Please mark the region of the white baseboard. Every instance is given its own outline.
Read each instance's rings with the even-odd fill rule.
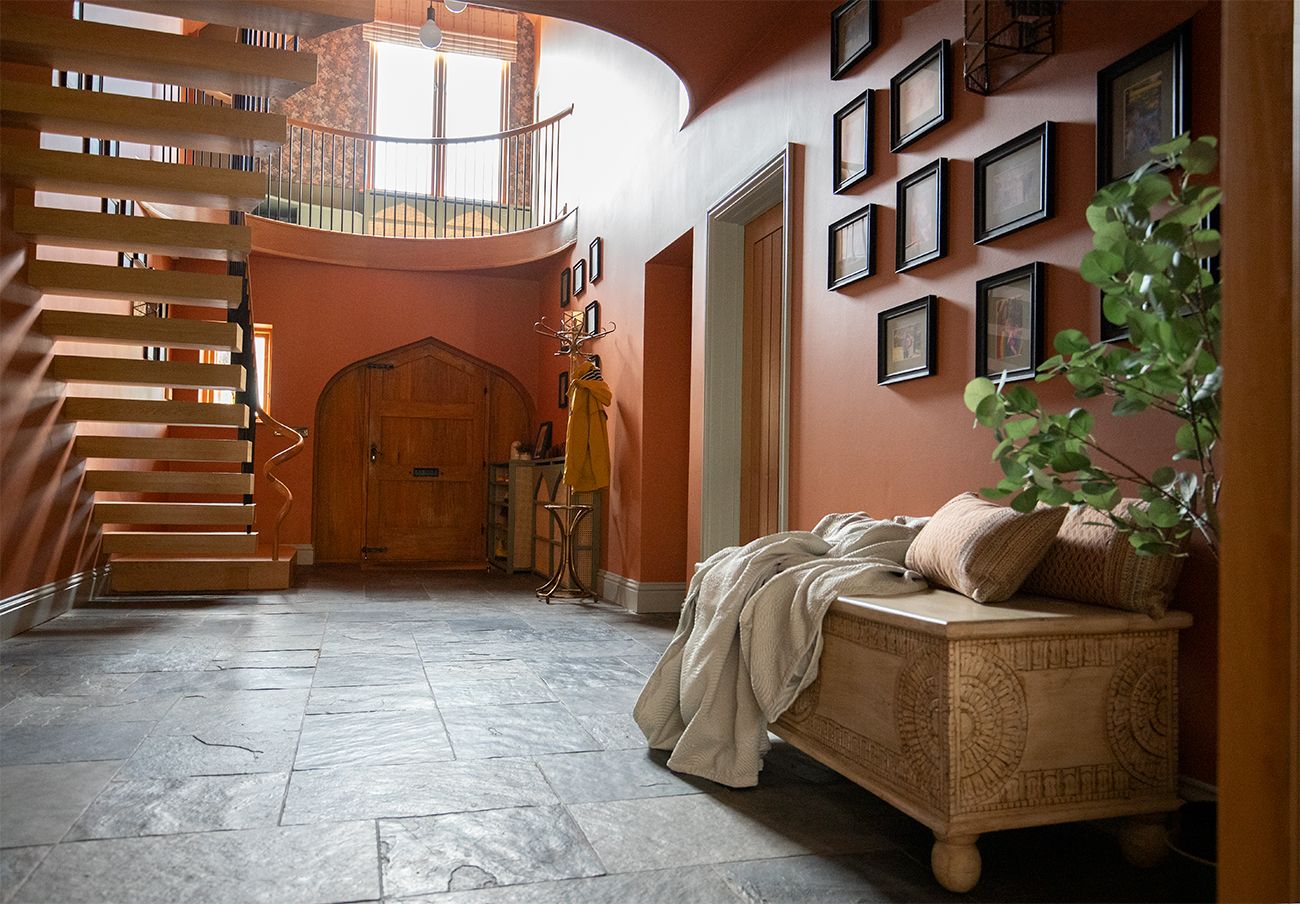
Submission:
[[[300,566],[309,566],[314,564],[314,546],[311,544],[296,544],[297,554],[296,564]]]
[[[639,582],[617,574],[605,571],[597,571],[597,589],[601,598],[619,605],[636,614],[665,613],[679,613],[685,597],[686,582]]]
[[[89,600],[94,587],[95,571],[90,569],[42,586],[8,597],[0,602],[0,639],[7,639],[28,630],[65,612]],[[104,578],[108,572],[106,568],[99,577]]]
[[[1180,775],[1178,779],[1178,795],[1181,799],[1189,801],[1217,801],[1218,794],[1216,786],[1203,781],[1191,778],[1185,775]]]

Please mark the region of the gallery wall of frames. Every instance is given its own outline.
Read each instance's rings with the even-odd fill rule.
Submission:
[[[880,198],[881,169],[895,173],[892,212],[869,202],[826,226],[827,289],[858,293],[870,300],[871,292],[858,284],[887,268],[916,277],[925,289],[925,272],[953,251],[955,217],[971,223],[971,244],[996,246],[1010,236],[1062,214],[1055,203],[1057,122],[1047,119],[965,160],[944,155],[944,131],[951,128],[955,92],[1014,93],[1015,78],[1001,80],[994,90],[973,77],[971,41],[940,39],[896,72],[882,72],[869,61],[884,44],[878,0],[848,0],[831,13],[830,82],[851,97],[834,113],[830,126],[834,162],[826,191],[847,196],[868,192]],[[972,343],[976,375],[1006,380],[1032,379],[1044,356],[1046,310],[1051,301],[1045,264],[1032,258],[1033,241],[1017,242],[1025,258],[1015,266],[976,276],[965,299],[951,299],[974,311],[974,335],[945,335],[942,324],[945,300],[933,292],[877,312],[877,383],[888,386],[936,374],[940,342]],[[1150,159],[1147,150],[1190,129],[1191,117],[1190,64],[1191,24],[1189,20],[1097,71],[1096,172],[1098,187],[1127,177]],[[1042,36],[1043,59],[1061,46],[1051,16],[1062,4],[1005,4],[1028,17],[1017,26]],[[973,175],[968,209],[957,209],[950,190],[951,172],[959,166]],[[918,166],[881,166],[879,147],[887,144],[889,154],[924,152],[930,161]],[[893,256],[877,252],[888,213],[893,213]],[[1104,339],[1123,340],[1105,322],[1088,325]],[[809,173],[809,191],[818,191],[825,175]],[[1032,71],[1033,59],[1017,77]],[[1082,209],[1065,214],[1082,219]]]

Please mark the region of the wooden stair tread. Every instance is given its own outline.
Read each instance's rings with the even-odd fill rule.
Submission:
[[[99,458],[142,459],[160,461],[192,461],[251,462],[251,443],[245,440],[198,439],[163,437],[131,437],[80,435],[74,439],[74,454],[86,458]]]
[[[251,230],[246,226],[139,216],[126,216],[19,204],[14,209],[14,230],[38,244],[96,250],[145,252],[192,258],[223,260],[243,260],[251,250]]]
[[[0,36],[0,59],[45,67],[157,83],[183,85],[233,94],[285,98],[316,82],[316,59],[315,54],[237,44],[153,31],[8,10]]]
[[[252,494],[254,489],[254,475],[241,472],[104,470],[93,469],[85,472],[83,479],[83,489],[90,491],[121,492],[184,493],[207,495],[241,495]]]
[[[143,298],[196,306],[238,307],[242,300],[242,281],[239,277],[215,274],[42,260],[31,260],[27,268],[27,283],[47,294],[96,298],[118,298],[132,301]]]
[[[104,530],[102,534],[102,549],[105,554],[120,554],[135,555],[155,560],[161,555],[245,556],[256,554],[259,539],[256,534],[239,531],[123,531]]]
[[[244,390],[246,373],[242,365],[163,361],[151,361],[133,358],[99,357],[80,355],[54,355],[48,372],[51,378],[65,382],[162,386],[178,388]]]
[[[64,420],[164,424],[180,426],[214,426],[244,428],[249,426],[249,408],[245,405],[239,404],[108,398],[66,397],[60,413]]]
[[[298,552],[294,547],[281,546],[281,559],[273,561],[270,554],[257,552],[249,555],[201,556],[111,555],[110,584],[112,590],[122,592],[177,591],[230,591],[286,589],[291,586]]]
[[[209,556],[182,554],[164,557],[138,554],[115,554],[112,558],[112,562],[156,562],[160,561],[177,562],[210,562],[214,560],[253,563],[273,561],[269,546],[258,546],[256,551],[248,554]],[[297,547],[281,543],[280,550],[281,560],[298,553]]]
[[[5,145],[0,148],[0,174],[14,185],[38,190],[81,195],[163,202],[187,206],[250,211],[265,199],[266,177],[260,173],[200,166],[185,165],[122,157],[112,157],[45,149]]]
[[[306,38],[373,21],[375,8],[374,0],[257,0],[128,0],[101,0],[100,5],[156,14],[173,16],[214,24],[255,29],[281,34],[293,34]]]
[[[7,81],[0,83],[0,112],[5,126],[31,129],[50,133],[117,140],[162,146],[244,155],[266,154],[280,147],[286,140],[286,118],[281,114],[246,111],[227,107],[211,106],[21,82]]]
[[[235,323],[54,310],[46,309],[39,315],[38,330],[50,338],[101,343],[195,349],[213,349],[237,352],[242,351],[242,329]]]
[[[150,502],[107,501],[94,503],[92,518],[95,523],[108,524],[185,525],[189,526],[212,525],[249,526],[254,522],[254,504],[214,502]]]

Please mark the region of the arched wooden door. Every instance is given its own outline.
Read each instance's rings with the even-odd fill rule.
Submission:
[[[528,439],[532,425],[531,402],[516,381],[504,372],[431,338],[354,364],[332,379],[318,403],[314,514],[317,561],[423,565],[452,568],[483,565],[487,461],[507,458],[511,441]]]

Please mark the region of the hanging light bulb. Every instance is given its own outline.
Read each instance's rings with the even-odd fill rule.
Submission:
[[[443,0],[443,4],[448,11],[454,14],[462,13],[467,8],[468,4],[467,0]]]
[[[435,49],[441,44],[443,37],[442,31],[437,24],[434,18],[434,9],[431,1],[427,13],[427,20],[421,27],[419,31],[419,39],[422,45],[430,49]]]

